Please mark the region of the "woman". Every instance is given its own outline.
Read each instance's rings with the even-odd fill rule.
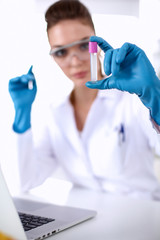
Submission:
[[[90,60],[88,50],[88,40],[90,36],[95,35],[95,29],[90,14],[84,5],[78,1],[61,0],[53,4],[46,12],[45,17],[47,24],[47,30],[48,38],[51,49],[50,53],[56,62],[69,79],[73,82],[74,86],[72,91],[66,99],[56,106],[51,105],[44,125],[39,129],[38,138],[32,134],[30,115],[32,104],[35,98],[37,88],[35,79],[31,68],[27,74],[10,80],[9,85],[9,90],[15,106],[15,118],[13,126],[14,131],[18,133],[19,146],[19,163],[22,187],[24,191],[41,184],[47,177],[51,176],[59,165],[65,173],[67,178],[75,185],[108,192],[126,194],[133,196],[145,197],[153,199],[160,199],[160,187],[153,171],[153,161],[154,157],[153,148],[158,143],[157,136],[150,123],[148,110],[144,107],[136,96],[115,90],[104,91],[102,92],[96,89],[89,89],[85,85],[90,79]],[[98,64],[98,79],[102,79],[100,64]],[[28,89],[28,82],[33,82],[33,90]]]

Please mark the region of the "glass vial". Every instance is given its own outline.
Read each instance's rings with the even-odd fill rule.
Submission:
[[[89,47],[90,59],[91,75],[91,81],[97,81],[97,42],[89,42]]]

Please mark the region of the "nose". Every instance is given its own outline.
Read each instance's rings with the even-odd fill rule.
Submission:
[[[71,57],[70,55],[70,65],[75,66],[80,65],[82,62],[78,55],[75,53],[74,54],[73,53]]]

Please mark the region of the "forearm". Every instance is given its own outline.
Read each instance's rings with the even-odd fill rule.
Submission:
[[[155,126],[160,126],[160,81],[155,75],[153,79],[154,79],[153,84],[143,89],[142,94],[140,97],[141,100],[144,105],[149,109],[151,118],[154,120]]]
[[[55,157],[51,155],[49,148],[48,150],[49,142],[45,145],[44,142],[39,141],[38,146],[33,139],[32,130],[28,130],[23,134],[18,134],[17,137],[17,141],[18,161],[19,171],[20,181],[21,191],[25,192],[35,187],[36,187],[44,182],[46,178],[50,176],[56,168],[56,163],[54,158]]]

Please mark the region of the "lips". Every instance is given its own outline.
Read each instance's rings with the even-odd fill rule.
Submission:
[[[74,77],[78,79],[78,78],[82,78],[86,77],[87,73],[87,71],[80,71],[82,72],[78,72],[72,75],[74,76]]]

